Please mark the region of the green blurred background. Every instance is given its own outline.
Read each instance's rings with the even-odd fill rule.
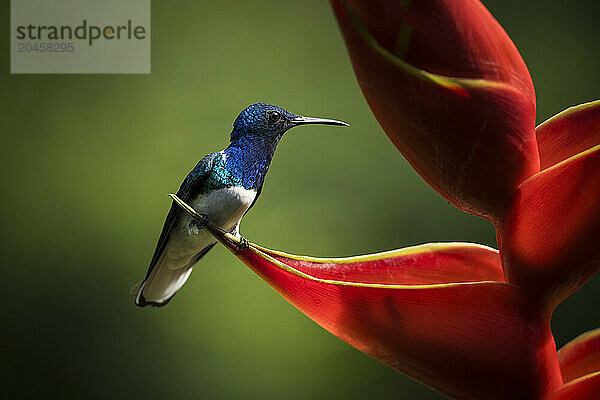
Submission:
[[[176,191],[183,177],[203,155],[225,147],[233,119],[242,108],[255,101],[268,101],[307,115],[339,118],[351,122],[351,128],[307,127],[288,134],[280,144],[260,200],[241,226],[243,235],[270,248],[321,256],[338,256],[380,251],[431,241],[470,241],[496,246],[491,224],[456,210],[426,185],[411,169],[381,131],[360,92],[332,12],[326,1],[288,1],[152,2],[152,73],[148,75],[9,75],[9,4],[2,1],[1,75],[2,189],[2,333],[1,392],[9,398],[288,399],[365,399],[401,398],[438,399],[443,397],[346,345],[301,314],[222,247],[216,247],[198,266],[181,293],[164,309],[137,309],[127,291],[144,274],[170,202],[165,193]],[[600,6],[588,1],[492,1],[484,1],[518,45],[531,71],[537,89],[539,122],[571,105],[600,97]],[[587,286],[560,305],[552,320],[558,346],[587,330],[600,326],[600,276],[596,276]]]

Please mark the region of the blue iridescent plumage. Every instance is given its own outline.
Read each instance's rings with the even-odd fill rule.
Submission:
[[[281,125],[270,123],[265,117],[266,111],[274,111],[280,114],[283,121],[289,121],[300,117],[279,107],[264,103],[256,103],[244,109],[238,116],[234,122],[230,138],[230,145],[222,151],[209,154],[200,161],[185,180],[193,181],[207,172],[207,169],[210,165],[211,172],[205,185],[200,190],[206,191],[233,186],[241,186],[247,189],[257,189],[262,185],[278,143],[284,132],[292,126],[287,124]]]
[[[206,155],[186,177],[178,192],[178,197],[192,205],[197,211],[222,228],[236,234],[242,216],[253,206],[261,191],[264,180],[279,141],[286,131],[298,125],[311,124],[348,125],[340,121],[299,116],[276,106],[265,103],[256,103],[244,109],[238,116],[234,122],[229,145],[224,150]],[[141,306],[149,305],[164,306],[186,281],[194,264],[216,243],[210,234],[190,220],[189,216],[182,214],[176,205],[172,205],[167,217],[145,279],[133,289],[136,295],[136,305]]]

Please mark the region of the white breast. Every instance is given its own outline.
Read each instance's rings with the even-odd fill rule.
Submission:
[[[256,196],[256,190],[239,187],[229,187],[215,190],[197,197],[191,201],[191,205],[199,212],[207,216],[216,224],[220,226],[224,229],[229,230],[233,225],[237,224],[243,215],[251,205]]]

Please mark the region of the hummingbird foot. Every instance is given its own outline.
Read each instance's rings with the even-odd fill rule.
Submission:
[[[208,221],[208,219],[206,215],[202,214],[199,215],[202,217],[202,221],[199,221],[195,219],[192,219],[188,224],[188,233],[191,235],[195,235],[199,234],[200,230],[204,229]]]
[[[236,246],[238,251],[241,251],[249,248],[249,241],[245,238],[243,236],[239,236],[239,242]]]

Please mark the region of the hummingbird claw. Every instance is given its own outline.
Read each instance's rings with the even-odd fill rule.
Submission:
[[[240,251],[244,250],[249,248],[249,241],[245,238],[241,236],[238,238],[240,239],[238,244],[237,245],[237,250]]]

